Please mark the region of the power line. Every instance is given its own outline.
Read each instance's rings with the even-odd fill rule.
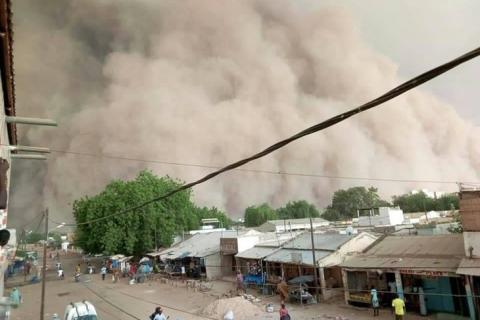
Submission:
[[[120,307],[110,301],[106,299],[101,295],[99,294],[89,286],[85,284],[84,285],[85,287],[95,295],[106,303],[118,310],[134,319],[139,320],[143,320],[139,318],[132,314]]]
[[[41,217],[40,222],[40,224],[43,219],[43,214],[42,212],[40,213],[35,216],[28,222],[24,224],[17,228],[19,229],[23,229],[31,224],[39,217]],[[38,230],[38,225],[37,228]]]
[[[480,182],[445,180],[421,179],[408,179],[367,177],[349,176],[341,176],[324,174],[293,172],[280,170],[278,171],[262,169],[235,168],[231,170],[234,171],[246,172],[288,176],[294,176],[318,178],[337,180],[349,180],[372,181],[386,182],[409,183],[425,183],[448,184],[456,184],[460,183],[465,184],[480,185]],[[213,165],[193,163],[178,162],[150,159],[145,159],[126,156],[121,156],[95,153],[74,151],[69,150],[51,149],[50,151],[54,153],[70,154],[72,155],[111,159],[129,161],[160,164],[166,165],[188,167],[193,167],[209,169],[220,169],[223,167],[218,165]]]
[[[380,96],[364,104],[319,123],[304,130],[290,137],[280,141],[253,155],[230,164],[207,175],[195,181],[183,185],[165,194],[139,204],[121,211],[98,218],[85,221],[70,225],[70,226],[90,224],[108,219],[114,216],[123,214],[140,209],[150,204],[167,198],[177,193],[191,188],[197,185],[205,182],[225,172],[230,171],[267,155],[297,140],[330,127],[347,119],[355,115],[371,109],[392,99],[454,68],[461,64],[474,58],[480,55],[480,47],[459,57],[422,74],[400,85]]]

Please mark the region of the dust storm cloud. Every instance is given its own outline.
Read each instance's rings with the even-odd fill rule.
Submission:
[[[401,82],[394,62],[371,49],[363,39],[349,11],[338,7],[302,10],[286,1],[136,1],[116,0],[46,1],[15,1],[15,51],[17,94],[17,114],[55,118],[61,125],[57,128],[18,127],[21,144],[50,147],[52,149],[207,165],[223,165],[251,154],[276,141],[342,111],[371,99]],[[346,176],[465,181],[479,181],[480,145],[474,141],[480,130],[458,116],[454,108],[420,88],[387,104],[318,134],[308,137],[248,166],[257,169]],[[209,169],[53,153],[45,164],[16,160],[13,167],[11,221],[19,221],[34,215],[45,206],[50,206],[52,216],[63,221],[72,221],[70,203],[76,198],[99,191],[113,178],[133,178],[143,167],[187,181],[206,175]],[[364,181],[338,180],[234,171],[194,189],[195,199],[198,203],[225,209],[233,216],[239,216],[248,205],[266,202],[278,206],[289,200],[306,199],[321,207],[327,205],[333,191],[339,188],[365,184]],[[455,186],[373,182],[385,196],[419,187],[454,190]]]

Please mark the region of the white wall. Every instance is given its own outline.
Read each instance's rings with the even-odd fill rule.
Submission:
[[[205,256],[206,276],[207,278],[211,280],[218,279],[222,277],[222,267],[221,269],[222,257],[220,253],[221,252],[219,252],[206,257]]]
[[[472,247],[473,249],[473,257],[476,258],[480,258],[480,232],[465,232],[463,233],[465,252],[465,254],[468,258],[470,255],[469,248]]]
[[[350,257],[362,252],[369,246],[375,242],[379,237],[366,232],[362,232],[350,240],[339,248],[339,249],[323,259],[319,261],[319,267],[325,267],[334,266],[339,264],[343,262]]]
[[[254,246],[260,242],[260,236],[246,236],[244,237],[242,236],[237,238],[238,249],[238,253],[239,253],[254,247]]]
[[[404,217],[402,209],[396,208],[383,207],[379,209],[379,215],[375,216],[360,216],[358,219],[358,226],[375,226],[398,225],[404,223]]]

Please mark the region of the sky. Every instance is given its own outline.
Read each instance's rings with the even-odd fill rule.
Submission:
[[[355,1],[342,0],[344,1],[299,1],[298,5],[307,10],[320,6],[336,5],[348,8],[357,22],[357,27],[367,42],[373,47],[392,59],[399,67],[399,74],[406,78],[412,77],[422,71],[440,64],[451,58],[480,46],[480,25],[476,14],[480,9],[480,2],[467,0],[454,0],[438,1],[434,0],[418,1],[413,0],[399,1],[387,1],[377,0]],[[437,95],[452,104],[462,117],[480,126],[480,111],[478,107],[479,96],[478,91],[478,76],[480,72],[480,60],[476,59],[425,85],[430,90]]]
[[[44,146],[57,150],[205,165],[224,165],[254,153],[283,138],[375,97],[403,81],[479,46],[480,27],[474,14],[480,10],[480,3],[472,1],[342,1],[278,0],[215,2],[141,0],[137,2],[120,0],[49,1],[22,0],[14,3],[17,115],[52,118],[60,122],[57,129],[19,126],[19,139],[22,145]],[[321,133],[308,137],[248,166],[255,169],[350,177],[461,181],[479,181],[480,163],[478,92],[475,87],[480,69],[478,59],[467,63],[394,101]],[[13,164],[11,211],[14,223],[31,218],[42,208],[50,207],[52,217],[72,221],[71,205],[75,199],[100,192],[111,179],[131,179],[143,168],[187,182],[207,174],[209,169],[91,157],[53,152],[46,163],[18,162]],[[202,205],[219,207],[233,216],[240,216],[247,206],[266,202],[278,208],[288,201],[305,199],[320,207],[327,206],[335,189],[374,184],[385,198],[417,188],[456,191],[456,184],[369,182],[362,181],[234,172],[225,175],[194,189],[195,201]]]

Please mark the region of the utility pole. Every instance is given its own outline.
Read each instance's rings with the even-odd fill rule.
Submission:
[[[48,236],[48,207],[45,211],[44,217],[45,225],[45,238],[43,250],[43,254],[42,273],[42,282],[41,301],[40,320],[44,320],[44,313],[45,295],[46,273],[47,250]]]
[[[315,291],[317,303],[318,303],[319,299],[319,285],[318,281],[317,268],[315,250],[314,235],[313,228],[313,224],[311,216],[310,219],[310,228],[311,238],[312,250],[312,254],[314,270],[314,275]]]

